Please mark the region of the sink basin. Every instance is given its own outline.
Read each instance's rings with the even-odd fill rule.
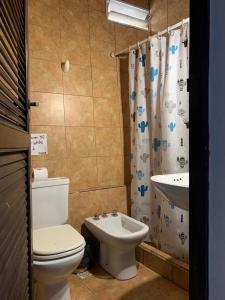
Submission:
[[[157,189],[159,191],[170,201],[174,203],[176,206],[185,210],[189,210],[189,173],[178,173],[174,174],[158,175],[151,177],[151,180]]]

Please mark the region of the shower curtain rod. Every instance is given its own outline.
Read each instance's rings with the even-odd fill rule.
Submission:
[[[121,55],[125,55],[129,54],[130,49],[131,50],[138,49],[138,47],[142,44],[146,43],[149,39],[150,37],[159,36],[163,35],[170,32],[170,31],[179,27],[187,23],[189,23],[190,18],[185,18],[187,19],[184,19],[180,22],[172,26],[170,26],[166,29],[160,32],[157,32],[159,33],[152,36],[149,36],[148,38],[141,41],[127,48],[120,51],[115,52],[111,52],[111,57],[117,57]]]

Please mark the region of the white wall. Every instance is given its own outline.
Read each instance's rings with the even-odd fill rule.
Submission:
[[[225,299],[225,0],[211,0],[210,15],[210,67],[209,90],[209,123],[210,145],[210,166],[209,179],[210,183],[209,204],[209,290],[210,300],[221,300]]]

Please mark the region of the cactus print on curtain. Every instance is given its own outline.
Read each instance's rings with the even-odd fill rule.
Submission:
[[[134,218],[143,222],[150,226],[151,209],[150,196],[150,183],[149,179],[150,175],[150,150],[149,119],[148,115],[149,113],[146,100],[146,85],[145,76],[146,68],[145,64],[146,60],[146,56],[144,48],[140,48],[136,51],[131,51],[130,54],[129,61],[130,69],[129,67],[130,77],[130,101],[131,123],[131,173],[132,177],[131,190],[131,213]],[[149,241],[149,237],[147,237],[145,241]]]
[[[174,173],[183,171],[184,172],[188,171],[189,155],[189,140],[188,129],[185,123],[189,121],[189,98],[187,90],[188,66],[188,51],[187,36],[188,34],[186,25],[181,31],[181,29],[170,32],[166,67],[166,74],[163,100],[162,107],[162,140],[167,147],[163,148],[162,163],[162,171],[164,174],[173,172]]]
[[[187,85],[189,58],[188,42],[189,38],[189,26],[185,25],[182,29],[172,31],[168,38],[151,37],[148,42],[137,51],[131,50],[129,56],[130,103],[131,117],[131,171],[132,175],[131,190],[132,216],[137,219],[146,222],[150,227],[149,235],[147,240],[160,249],[184,261],[188,261],[189,251],[189,213],[175,206],[150,184],[150,176],[160,174],[184,172],[188,171],[189,152],[188,135],[189,109],[189,98],[187,90]],[[149,139],[149,147],[145,142]],[[140,158],[144,158],[145,164]],[[142,136],[143,132],[147,135]]]

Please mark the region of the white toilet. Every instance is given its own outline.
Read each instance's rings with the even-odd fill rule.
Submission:
[[[86,226],[100,242],[100,265],[109,273],[114,277],[121,280],[125,280],[136,276],[137,272],[135,253],[135,249],[145,238],[149,230],[148,226],[124,214],[115,212],[110,214],[104,214],[101,216],[90,217],[85,220],[85,224]]]
[[[84,238],[71,226],[66,224],[68,217],[68,202],[69,178],[49,178],[45,180],[32,182],[32,206],[33,228],[33,267],[35,283],[35,289],[34,298],[40,300],[67,300],[71,299],[68,283],[68,277],[78,266],[84,254],[85,242]]]

